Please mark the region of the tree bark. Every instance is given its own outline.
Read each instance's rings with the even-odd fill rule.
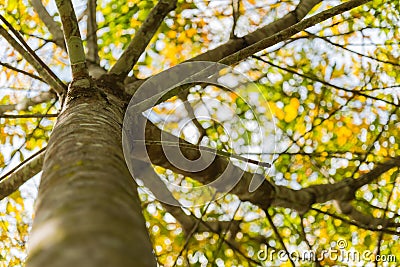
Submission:
[[[107,95],[92,85],[93,94],[78,94],[71,96],[57,122],[50,139],[44,161],[43,173],[38,195],[35,218],[30,238],[27,266],[31,267],[98,266],[156,266],[156,264],[137,193],[136,186],[125,164],[121,144],[121,128],[124,111],[122,102],[110,94]],[[75,92],[80,90],[69,90]]]

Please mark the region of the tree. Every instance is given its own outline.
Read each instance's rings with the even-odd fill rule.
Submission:
[[[1,164],[9,169],[19,154],[21,164],[1,177],[0,192],[2,199],[2,265],[19,266],[25,263],[25,243],[30,232],[26,266],[154,266],[158,264],[168,266],[239,266],[277,265],[284,261],[290,265],[333,265],[350,259],[344,253],[354,248],[362,255],[353,261],[394,264],[399,250],[397,239],[399,234],[399,114],[399,3],[374,0],[325,1],[311,0],[270,2],[266,1],[121,1],[83,1],[57,0],[55,5],[41,0],[21,1],[6,1],[2,7],[0,32],[3,46],[1,82],[6,91],[0,92]],[[122,145],[124,117],[128,107],[136,114],[149,109],[143,135],[146,158]],[[177,167],[168,157],[166,149],[178,146],[187,160],[196,161],[205,153],[216,152],[209,165],[200,170]],[[26,208],[26,192],[33,192],[35,188],[17,188],[42,170],[32,227]],[[196,194],[189,189],[210,183],[225,173],[237,179],[228,192],[209,187]],[[232,90],[190,79],[210,77],[210,72],[242,85]],[[162,86],[175,84],[176,73],[167,72],[174,66],[183,66],[191,83],[163,91]],[[211,66],[197,69],[199,60],[228,65],[250,77],[249,81]],[[156,173],[171,185],[182,185],[174,189],[149,178]],[[322,252],[341,248],[342,258]],[[232,117],[224,117],[224,107],[234,111]],[[131,120],[129,129],[141,126],[137,120]],[[140,101],[128,106],[132,96],[137,96]],[[277,150],[266,150],[271,139]],[[311,250],[317,257],[304,258]],[[153,196],[141,183],[153,190]],[[285,252],[275,256],[272,250]]]

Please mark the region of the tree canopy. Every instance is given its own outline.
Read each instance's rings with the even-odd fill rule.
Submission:
[[[399,187],[400,145],[400,2],[376,0],[321,1],[315,0],[159,0],[88,0],[82,1],[4,0],[0,7],[0,46],[0,167],[2,171],[0,183],[0,266],[24,266],[27,253],[26,248],[34,216],[34,208],[46,146],[65,103],[70,85],[91,78],[123,88],[121,93],[127,104],[143,83],[156,75],[187,62],[210,61],[231,66],[233,71],[220,74],[227,84],[234,84],[234,91],[215,85],[200,83],[172,91],[147,111],[146,146],[154,171],[167,183],[182,186],[168,191],[186,207],[169,205],[158,199],[144,185],[147,173],[138,175],[138,192],[155,256],[160,266],[374,266],[396,266],[400,258],[400,192]],[[206,170],[193,171],[176,168],[165,156],[160,144],[170,141],[180,145],[184,157],[195,161],[202,146],[217,150],[217,157]],[[231,163],[235,172],[243,172],[237,184],[228,192],[217,192],[210,187],[198,194],[189,190],[213,181]],[[264,182],[250,193],[249,183],[256,175]],[[312,251],[316,257],[304,258]]]

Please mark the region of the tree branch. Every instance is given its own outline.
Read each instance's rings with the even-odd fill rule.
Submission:
[[[203,221],[202,218],[197,218],[193,216],[195,215],[190,214],[188,215],[183,211],[181,207],[177,206],[169,205],[162,202],[164,209],[172,215],[181,225],[186,234],[190,233],[190,232],[196,224],[199,219],[201,221],[198,228],[197,227],[196,232],[200,232],[211,231],[216,233],[220,233],[225,230],[228,230],[235,234],[233,234],[234,237],[240,228],[240,221],[235,220],[231,222],[232,221]]]
[[[27,110],[31,106],[49,101],[57,96],[54,93],[50,92],[43,92],[38,95],[34,97],[30,98],[26,98],[16,104],[0,105],[0,114],[4,113],[4,112],[16,110],[18,111]]]
[[[231,31],[230,36],[231,39],[235,39],[236,38],[235,31],[237,25],[237,21],[240,15],[239,11],[240,9],[240,4],[241,0],[233,0],[231,1],[232,13],[232,18],[233,22]]]
[[[395,167],[400,166],[400,156],[396,157],[383,163],[379,163],[374,169],[357,179],[352,178],[348,178],[336,183],[330,184],[313,185],[299,190],[295,190],[282,186],[276,186],[276,193],[277,195],[272,204],[272,205],[291,208],[298,210],[300,212],[307,212],[313,203],[323,203],[331,200],[346,201],[354,199],[354,193],[361,187],[366,184],[370,183],[376,179],[382,174]]]
[[[0,62],[0,65],[4,67],[14,71],[25,75],[40,81],[46,83],[42,78],[26,71],[19,69],[7,63]]]
[[[44,154],[45,148],[43,148],[20,164],[9,172],[1,177],[0,178],[0,200],[8,196],[12,193],[17,190],[20,186],[42,170],[42,168],[45,152]]]
[[[122,54],[115,64],[110,70],[109,73],[114,74],[123,79],[126,77],[136,63],[140,56],[142,54],[154,35],[158,28],[161,24],[166,15],[176,7],[177,0],[160,0],[157,4],[151,11],[148,16],[139,29],[132,40],[127,48]]]
[[[247,40],[258,40],[259,31],[266,28],[272,32],[275,30],[282,28],[284,23],[291,24],[289,18],[294,18],[296,22],[299,18],[299,14],[305,16],[304,11],[309,9],[305,7],[313,8],[311,2],[316,4],[320,1],[310,1],[305,0],[299,4],[295,11],[280,20],[274,22],[255,32],[238,39],[234,39],[229,41],[225,44],[212,50],[193,58],[187,61],[212,61],[228,65],[234,64],[256,53],[287,39],[293,35],[305,29],[332,17],[371,1],[372,0],[352,0],[320,13],[297,23],[276,33],[272,35],[261,35],[265,38],[249,46],[252,42]],[[128,84],[128,93],[134,92],[145,80],[141,80],[139,81],[134,81]],[[180,92],[186,90],[188,86],[184,86],[181,88],[176,88],[168,94],[166,94],[164,99],[176,95]],[[299,8],[300,4],[304,4],[303,8]],[[286,17],[286,20],[282,20]]]
[[[86,59],[83,46],[78,24],[73,6],[71,0],[56,0],[56,4],[60,15],[63,27],[65,41],[66,43],[71,66],[72,76],[74,80],[79,82],[78,86],[86,88],[90,86],[88,70],[86,64]]]
[[[87,23],[87,38],[86,36],[88,50],[87,55],[87,63],[88,67],[89,75],[94,78],[98,78],[102,75],[108,73],[105,69],[100,66],[100,59],[98,54],[97,31],[98,27],[96,19],[96,0],[88,0],[87,5],[88,16]]]
[[[87,59],[92,63],[99,65],[100,61],[98,54],[97,33],[96,9],[96,0],[88,0],[87,3],[88,16],[87,23],[87,49],[88,47]]]
[[[363,91],[362,90],[358,90],[350,89],[338,86],[334,84],[328,82],[315,76],[312,76],[308,74],[304,74],[289,68],[282,67],[270,61],[264,59],[258,56],[252,56],[252,57],[274,67],[282,70],[299,76],[303,78],[318,82],[332,88],[350,93],[372,99],[377,101],[381,101],[394,106],[400,106],[399,104],[396,104],[390,101],[373,96],[363,93]]]
[[[271,227],[272,228],[275,235],[282,247],[286,253],[286,255],[290,255],[290,253],[287,248],[284,242],[282,237],[274,223],[272,218],[270,214],[269,213],[268,209],[266,210],[265,211],[266,217]],[[294,267],[296,266],[292,258],[290,257],[288,257],[291,264]]]
[[[206,131],[198,120],[196,116],[193,108],[187,97],[188,97],[189,91],[186,91],[177,95],[181,99],[188,114],[188,117],[195,126],[197,129],[199,133],[199,138],[197,144],[201,144],[200,143],[205,135],[206,137]]]
[[[350,49],[344,46],[339,44],[332,41],[327,37],[314,34],[308,31],[305,31],[306,33],[315,38],[321,39],[322,40],[334,46],[349,52],[357,55],[363,57],[376,61],[381,63],[390,64],[394,66],[400,67],[400,64],[392,61],[379,59],[379,58],[364,54]]]
[[[354,188],[354,191],[362,187],[363,186],[372,182],[379,176],[389,170],[395,167],[399,167],[400,165],[400,156],[399,156],[392,158],[392,159],[382,163],[380,163],[373,169],[369,172],[363,175],[357,179],[352,179],[352,188]]]
[[[63,95],[66,90],[65,84],[60,80],[58,78],[47,66],[35,53],[26,43],[19,34],[8,22],[4,17],[0,15],[0,18],[14,34],[18,39],[21,43],[21,44],[13,38],[7,30],[2,26],[0,26],[0,33],[15,50],[19,52],[28,63],[31,64],[43,79],[47,83],[51,86],[54,91],[59,95]]]
[[[316,211],[316,212],[327,215],[331,217],[342,221],[346,223],[346,224],[353,225],[360,228],[367,230],[378,232],[382,232],[387,233],[393,235],[400,235],[400,231],[393,230],[385,228],[379,227],[373,227],[366,225],[364,225],[356,221],[349,220],[345,218],[339,216],[333,213],[332,213],[315,208],[311,208],[310,210]]]
[[[180,223],[186,235],[190,234],[194,228],[198,233],[211,231],[212,232],[219,235],[223,232],[224,234],[222,241],[229,245],[233,249],[249,261],[250,261],[258,265],[261,264],[250,257],[249,257],[239,249],[240,244],[235,240],[236,234],[241,230],[240,225],[242,221],[235,220],[227,221],[203,221],[202,218],[196,218],[193,214],[187,215],[181,208],[176,206],[172,206],[162,203],[163,207]],[[255,241],[261,244],[265,244],[267,241],[264,236],[261,235],[256,237],[249,237],[250,239]],[[229,239],[224,238],[229,231]],[[198,223],[197,230],[195,227]]]
[[[354,207],[350,201],[337,201],[338,206],[342,214],[349,216],[350,218],[351,219],[360,223],[363,225],[368,226],[374,228],[379,228],[380,226],[387,227],[400,227],[400,224],[398,223],[393,222],[393,219],[389,219],[384,217],[382,218],[377,218],[375,217],[370,214],[366,214],[362,212],[361,212]]]
[[[0,118],[14,119],[23,118],[45,118],[58,117],[59,114],[42,114],[38,113],[40,114],[0,114]]]
[[[278,186],[267,180],[262,175],[246,172],[235,166],[232,169],[232,176],[240,175],[240,179],[236,185],[230,192],[237,195],[243,201],[249,201],[265,210],[271,206],[275,206],[289,208],[296,210],[301,213],[305,213],[311,208],[312,204],[319,203],[323,203],[331,200],[346,201],[353,199],[355,191],[365,184],[369,183],[376,179],[382,174],[394,167],[400,166],[400,156],[379,164],[374,169],[357,179],[349,178],[333,184],[327,184],[313,185],[299,190],[295,190],[282,186]],[[204,184],[211,183],[217,177],[224,172],[229,163],[229,159],[217,155],[214,160],[206,169],[196,172],[192,172],[179,169],[169,162],[165,155],[162,147],[158,144],[151,142],[147,146],[147,152],[152,163],[175,172],[195,179]],[[184,140],[179,139],[179,143],[184,145],[181,149],[183,155],[190,160],[196,160],[201,156],[199,146],[193,145]],[[153,124],[148,122],[146,128],[146,140],[157,141],[161,141],[161,130]],[[251,180],[257,175],[256,179],[264,179],[264,181],[258,189],[251,193],[248,191]],[[163,133],[163,142],[173,142],[177,138],[167,133]]]
[[[45,8],[40,0],[31,0],[32,5],[38,14],[40,19],[42,20],[54,38],[52,41],[57,45],[66,51],[67,51],[65,43],[63,34],[60,26],[54,20],[49,14]],[[104,69],[100,67],[99,63],[99,59],[93,58],[91,56],[91,41],[88,40],[88,50],[87,61],[89,73],[92,77],[97,78],[106,73]],[[88,22],[88,38],[92,37],[96,39],[95,43],[97,47],[97,35],[95,33],[97,30],[97,23],[95,26],[95,30],[92,30],[93,21],[92,20],[91,13],[89,13]],[[88,5],[93,2],[95,5],[95,0],[88,1]],[[93,53],[93,54],[97,54],[97,51]]]
[[[31,0],[30,2],[37,13],[39,17],[43,22],[53,37],[53,40],[55,44],[65,50],[66,50],[66,48],[63,35],[60,27],[57,22],[54,21],[54,20],[47,11],[43,4],[41,0]]]
[[[320,0],[301,0],[300,2],[294,11],[290,12],[283,17],[259,29],[240,38],[232,39],[225,43],[215,48],[197,56],[188,61],[218,61],[246,47],[271,36],[289,27],[295,25],[299,21],[303,19],[311,10],[316,5],[322,1]]]
[[[224,64],[231,65],[240,61],[256,53],[274,45],[285,40],[289,38],[293,35],[302,31],[308,28],[324,21],[335,16],[371,1],[372,0],[351,0],[327,10],[321,12],[311,17],[297,23],[273,35],[259,41],[238,51],[237,52],[227,56],[217,62]]]

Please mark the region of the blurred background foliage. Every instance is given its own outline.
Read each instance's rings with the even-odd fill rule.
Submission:
[[[323,22],[237,64],[234,68],[248,77],[253,83],[234,93],[212,86],[194,86],[187,97],[201,127],[187,120],[189,113],[182,105],[182,99],[175,97],[152,109],[151,120],[162,128],[190,141],[261,161],[274,163],[271,170],[257,169],[264,172],[271,181],[297,190],[310,185],[332,183],[350,177],[357,178],[371,170],[376,165],[400,154],[399,100],[400,96],[400,1],[375,1]],[[290,266],[290,262],[281,263],[275,258],[264,263],[257,258],[257,253],[265,243],[270,248],[303,251],[311,249],[317,252],[336,247],[338,240],[347,240],[348,249],[378,251],[383,255],[393,254],[400,260],[398,236],[399,230],[370,231],[368,227],[356,224],[339,212],[334,202],[315,204],[312,210],[304,214],[285,208],[270,208],[267,214],[258,207],[229,194],[208,205],[183,211],[193,222],[193,230],[189,231],[142,187],[140,193],[148,228],[159,263],[164,266]],[[231,36],[240,37],[279,18],[296,7],[298,1],[240,0],[236,22],[233,18],[232,0],[179,0],[177,9],[168,15],[131,74],[141,78],[148,77],[228,41]],[[45,147],[56,118],[6,118],[1,115],[56,114],[61,104],[49,92],[49,87],[39,80],[17,72],[15,68],[34,75],[34,71],[20,55],[1,39],[2,52],[0,56],[0,167],[4,173],[33,153]],[[97,8],[99,54],[101,59],[101,66],[107,69],[114,64],[157,1],[121,0],[99,0]],[[0,266],[23,266],[28,235],[33,216],[33,204],[40,179],[39,175],[0,202]],[[51,36],[27,0],[2,0],[0,12],[17,29],[36,52],[65,82],[69,82],[68,58],[65,52],[54,44]],[[365,213],[381,218],[394,218],[395,222],[400,223],[399,182],[398,169],[393,169],[357,191],[353,204]],[[165,179],[189,186],[197,186],[198,182],[155,166],[158,173]],[[74,1],[83,36],[86,36],[86,1]],[[339,4],[342,1],[330,0],[317,5],[309,15]],[[44,0],[48,12],[59,22],[59,18],[52,1]],[[325,258],[320,261],[321,265],[356,266]],[[33,104],[28,101],[47,93],[46,99]],[[176,197],[191,200],[184,192],[173,192]],[[301,266],[313,266],[317,263],[304,261]],[[255,121],[262,129],[251,126]],[[232,113],[227,117],[226,106]],[[359,266],[368,266],[366,261]]]

